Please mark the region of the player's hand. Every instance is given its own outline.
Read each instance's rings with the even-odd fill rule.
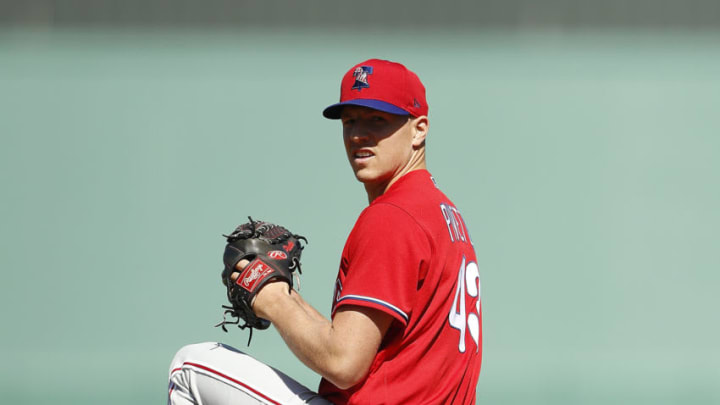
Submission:
[[[251,303],[252,308],[260,317],[263,312],[262,309],[267,307],[266,305],[277,300],[270,297],[278,293],[287,295],[288,291],[287,283],[279,279],[274,279],[269,282],[257,292]],[[245,259],[244,259],[237,263],[236,268],[238,271],[231,273],[231,279],[233,282],[237,280],[243,270],[251,262]]]

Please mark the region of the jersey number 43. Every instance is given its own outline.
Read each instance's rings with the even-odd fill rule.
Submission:
[[[464,256],[458,274],[457,285],[451,309],[448,318],[450,326],[460,332],[458,347],[460,354],[466,351],[466,333],[468,330],[476,346],[476,351],[479,351],[480,327],[480,283],[479,270],[476,262],[472,262],[466,263],[466,259]],[[466,295],[468,301],[475,300],[474,311],[466,312]]]

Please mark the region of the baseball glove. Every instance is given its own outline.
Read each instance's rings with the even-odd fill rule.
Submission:
[[[295,270],[301,274],[300,259],[304,247],[301,241],[307,242],[306,238],[292,233],[284,227],[263,221],[255,221],[249,216],[250,222],[240,225],[229,235],[223,235],[227,240],[223,259],[225,267],[222,273],[222,282],[227,288],[227,296],[231,306],[223,305],[224,310],[223,321],[214,326],[220,326],[227,333],[226,324],[236,324],[240,329],[250,328],[249,345],[253,329],[268,329],[270,322],[257,316],[252,309],[252,303],[258,291],[271,280],[279,279],[288,283],[290,290],[294,285]],[[251,261],[241,272],[236,267],[237,263],[244,259]],[[232,272],[240,272],[238,279],[231,280]],[[227,320],[228,315],[236,320]]]

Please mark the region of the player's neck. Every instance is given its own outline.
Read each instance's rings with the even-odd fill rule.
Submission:
[[[373,184],[366,183],[364,184],[368,198],[368,203],[372,203],[377,198],[384,194],[394,183],[405,175],[416,170],[426,170],[426,166],[424,148],[421,148],[414,153],[407,165],[390,179],[387,183]]]

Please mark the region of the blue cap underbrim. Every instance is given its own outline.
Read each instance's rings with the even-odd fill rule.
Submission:
[[[378,100],[370,99],[355,99],[331,105],[323,110],[323,116],[329,119],[340,119],[342,110],[344,107],[349,105],[365,107],[397,115],[411,115],[409,112],[390,103]]]

